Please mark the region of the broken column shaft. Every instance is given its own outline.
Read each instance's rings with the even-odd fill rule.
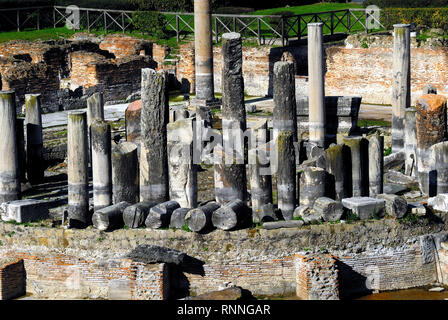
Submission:
[[[427,94],[429,95],[424,95],[417,99],[416,106],[417,149],[417,175],[421,191],[429,196],[429,187],[430,159],[429,148],[436,143],[443,142],[446,136],[447,122],[447,99],[444,95]]]
[[[163,71],[157,72],[152,69],[147,68],[141,70],[142,76],[141,93],[142,99],[141,122],[140,172],[140,201],[154,201],[159,203],[167,201],[169,196],[168,175],[167,134],[167,126],[169,114],[169,109],[166,82],[166,77]]]
[[[310,23],[308,26],[308,61],[309,83],[308,93],[309,97],[309,141],[321,147],[325,147],[325,113],[324,62],[323,37],[323,23]]]
[[[297,118],[296,120],[297,109],[295,95],[295,83],[294,64],[291,62],[277,62],[274,64],[273,87],[274,110],[273,115],[274,141],[277,137],[279,131],[291,131],[294,136],[294,140],[297,141]]]
[[[308,167],[301,172],[299,181],[300,181],[299,193],[300,195],[300,205],[306,205],[312,207],[315,201],[319,198],[325,196],[326,172],[324,169],[316,167]]]
[[[417,151],[417,141],[416,118],[416,109],[413,107],[406,109],[405,114],[405,175],[416,177],[417,168],[417,159],[416,155]]]
[[[89,222],[89,204],[88,181],[88,153],[86,111],[73,111],[68,113],[67,138],[67,154],[68,162],[67,166],[68,184],[68,218],[70,227],[81,228],[86,226]]]
[[[134,143],[128,142],[124,142],[113,147],[112,152],[112,183],[113,203],[116,204],[123,201],[133,204],[139,202],[139,169],[137,151],[137,147]]]
[[[294,133],[291,131],[279,131],[275,147],[276,149],[277,163],[276,167],[277,185],[277,196],[278,206],[285,220],[292,220],[296,202],[296,168],[294,142]]]
[[[262,206],[273,202],[272,193],[272,180],[268,158],[266,153],[269,149],[269,145],[266,144],[255,149],[249,150],[249,176],[251,196],[252,214],[254,222],[260,222],[261,218]]]
[[[405,116],[405,110],[410,107],[411,97],[410,48],[410,24],[396,24],[394,27],[394,43],[393,66],[393,78],[392,111],[392,152],[398,152],[404,148],[404,128],[405,124],[404,120]]]
[[[95,93],[87,99],[87,119],[89,128],[94,120],[97,119],[103,119],[104,121],[104,105],[103,94],[101,93]]]
[[[44,177],[43,152],[42,120],[41,113],[41,94],[25,94],[25,104],[26,112],[25,116],[26,130],[26,161],[27,165],[26,168],[28,181],[32,184],[38,183],[42,181]]]
[[[0,142],[0,203],[21,199],[21,192],[18,148],[16,142],[16,112],[15,95],[14,91],[0,91],[0,126],[3,130]]]
[[[431,146],[428,151],[429,152],[430,162],[429,166],[430,170],[429,177],[429,195],[432,196],[443,193],[448,193],[448,141],[444,141]]]
[[[370,136],[368,150],[369,174],[369,197],[376,197],[376,195],[383,193],[383,185],[384,163],[384,137],[377,134]]]
[[[195,49],[195,76],[196,100],[214,101],[214,96],[213,64],[212,26],[211,23],[211,15],[210,0],[194,0],[194,15]]]
[[[344,156],[344,145],[335,145],[328,148],[325,152],[326,168],[327,173],[328,171],[330,181],[328,181],[330,188],[330,192],[329,197],[335,200],[340,201],[348,195],[346,191],[347,187],[346,176],[347,165],[346,160]]]
[[[353,197],[368,196],[368,191],[367,176],[365,171],[366,167],[367,157],[368,152],[367,148],[367,141],[361,136],[344,136],[343,139],[343,143],[350,149],[351,167],[351,182],[352,188],[351,192]]]
[[[94,210],[97,211],[112,204],[112,178],[111,155],[111,130],[110,126],[106,121],[99,119],[95,119],[91,124],[90,128],[92,147],[92,166],[93,188],[93,194]]]
[[[167,140],[168,162],[169,184],[169,189],[170,199],[178,202],[182,207],[191,208],[195,208],[197,204],[198,187],[197,180],[197,167],[194,163],[193,158],[193,141],[194,137],[193,130],[194,119],[183,119],[167,124]]]

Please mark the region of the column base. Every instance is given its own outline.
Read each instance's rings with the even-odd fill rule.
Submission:
[[[222,100],[220,99],[214,99],[210,100],[204,99],[197,99],[195,98],[191,100],[190,105],[191,106],[207,107],[211,108],[221,106],[222,104]]]

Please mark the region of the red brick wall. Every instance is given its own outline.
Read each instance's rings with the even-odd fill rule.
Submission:
[[[113,34],[105,37],[105,39],[101,42],[99,46],[101,50],[106,50],[114,54],[117,59],[122,58],[129,55],[139,55],[141,51],[148,47],[152,44],[148,41],[140,39],[125,35],[117,34]]]
[[[0,262],[0,300],[7,300],[19,297],[25,295],[26,291],[26,279],[24,265],[24,261],[21,259],[9,259],[9,262],[2,259]]]

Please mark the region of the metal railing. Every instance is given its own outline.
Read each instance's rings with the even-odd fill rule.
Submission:
[[[212,14],[212,35],[215,42],[219,42],[223,32],[236,32],[241,33],[244,39],[255,39],[260,44],[271,44],[279,40],[284,47],[292,40],[299,40],[307,36],[307,24],[313,22],[322,22],[324,26],[324,35],[332,35],[339,33],[346,34],[361,31],[367,32],[371,30],[368,24],[368,20],[375,21],[381,28],[385,28],[376,16],[363,9],[347,9],[332,11],[287,16],[277,15],[258,15]],[[39,29],[50,25],[54,28],[65,25],[72,12],[64,6],[44,6],[38,7],[0,9],[0,25],[6,25],[19,31],[26,29]],[[92,30],[117,31],[125,32],[133,29],[132,18],[133,11],[86,8],[78,8],[80,27],[88,32]],[[177,42],[194,33],[194,13],[164,12],[167,21],[165,26],[167,30],[176,36]]]

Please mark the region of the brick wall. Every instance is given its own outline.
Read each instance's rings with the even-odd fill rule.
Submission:
[[[26,293],[26,278],[24,266],[24,261],[21,259],[6,259],[3,257],[0,261],[0,300],[7,300],[22,296]]]
[[[438,251],[438,255],[439,265],[438,267],[439,279],[444,285],[448,285],[448,242],[443,242],[442,244],[441,242],[441,247]]]
[[[129,55],[140,55],[141,51],[147,52],[149,54],[152,47],[152,43],[148,41],[121,34],[114,34],[110,35],[107,35],[104,39],[99,45],[100,49],[108,51],[114,54],[117,59],[122,58]]]
[[[194,44],[188,43],[180,46],[179,51],[180,59],[177,66],[177,72],[176,76],[181,85],[181,92],[188,93],[195,93],[195,65],[194,48]]]
[[[166,286],[167,268],[165,264],[146,264],[121,258],[99,259],[91,258],[85,259],[69,254],[36,249],[23,252],[19,251],[8,251],[3,254],[12,259],[23,259],[26,272],[26,291],[38,299],[107,299],[158,300],[167,298],[168,290]]]

